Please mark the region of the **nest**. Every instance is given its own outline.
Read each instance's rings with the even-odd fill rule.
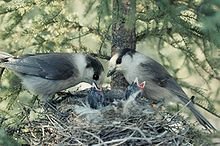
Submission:
[[[98,146],[107,145],[176,145],[189,145],[194,143],[201,144],[205,144],[204,138],[202,138],[202,133],[194,128],[192,128],[194,125],[185,121],[183,117],[178,114],[170,114],[163,110],[154,110],[154,112],[138,112],[132,111],[132,113],[126,114],[123,113],[123,108],[119,105],[110,105],[97,110],[89,108],[85,104],[85,102],[87,91],[80,91],[62,101],[57,107],[58,113],[51,110],[40,114],[39,118],[38,118],[33,121],[24,122],[20,124],[18,129],[14,136],[25,141],[31,145],[94,145]],[[107,92],[111,95],[122,96],[122,91],[112,91],[112,93]]]

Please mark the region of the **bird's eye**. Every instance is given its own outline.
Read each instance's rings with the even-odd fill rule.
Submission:
[[[96,74],[94,74],[93,77],[94,80],[98,80],[99,78],[100,77]]]
[[[122,60],[123,59],[119,57],[116,61],[116,64],[121,64]]]

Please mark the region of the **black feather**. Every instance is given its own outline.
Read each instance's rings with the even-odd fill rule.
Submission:
[[[122,51],[121,49],[118,57],[116,61],[116,64],[121,64],[122,60],[122,57],[126,54],[127,54],[132,57],[133,55],[136,51],[133,49],[122,49]]]
[[[102,65],[97,59],[90,56],[91,55],[86,55],[86,58],[87,66],[85,67],[90,68],[90,67],[93,68],[94,72],[94,74],[98,75],[96,76],[100,76],[100,75],[104,70],[104,69]]]

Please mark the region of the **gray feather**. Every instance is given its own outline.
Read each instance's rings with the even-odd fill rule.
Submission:
[[[42,54],[26,56],[17,59],[13,61],[4,63],[5,67],[14,71],[25,75],[30,75],[52,80],[64,80],[70,78],[71,76],[75,76],[79,73],[77,69],[71,61],[73,61],[72,57],[74,56],[72,54],[62,53],[54,53],[52,54]]]
[[[174,96],[178,97],[183,104],[187,104],[190,100],[185,93],[174,79],[169,74],[163,66],[149,57],[147,57],[147,61],[143,63],[140,64],[141,69],[143,73],[148,73],[144,75],[145,80],[147,79],[153,82],[154,83],[150,86],[154,86],[154,88],[146,88],[145,91],[149,96],[162,96],[160,95],[162,94],[157,92],[162,92],[166,97],[166,94],[173,96]],[[193,104],[194,103],[189,103],[187,107],[190,109],[199,122],[201,124],[205,127],[208,128],[215,129],[207,119],[201,114],[196,109]],[[160,89],[157,87],[156,86],[162,87]]]
[[[13,58],[13,55],[3,52],[0,52],[0,63],[3,62],[7,61],[7,59],[12,58]]]
[[[100,75],[104,70],[104,69],[102,65],[98,60],[97,62],[97,59],[90,56],[91,55],[86,55],[87,67],[86,65],[87,68],[92,67],[94,69],[94,73],[98,75]]]
[[[142,72],[146,73],[146,72],[150,75],[147,77],[153,81],[153,82],[161,87],[163,87],[169,90],[170,90],[181,93],[184,95],[186,94],[184,92],[178,84],[166,70],[163,66],[154,60],[149,57],[148,57],[146,62],[140,64]]]
[[[207,128],[214,129],[215,129],[209,121],[195,108],[193,103],[191,101],[187,106],[191,111],[196,118],[199,122],[200,124]],[[180,99],[182,101],[186,104],[190,101],[188,97],[179,95],[178,96]]]
[[[0,52],[0,82],[1,84],[1,78],[3,73],[5,69],[4,66],[3,67],[1,63],[7,62],[8,60],[9,59],[14,57],[10,54],[4,52]]]

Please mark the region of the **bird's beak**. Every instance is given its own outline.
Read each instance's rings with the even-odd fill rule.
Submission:
[[[94,81],[92,85],[94,87],[95,87],[96,90],[101,91],[102,91],[102,86],[100,85],[98,86]]]
[[[144,89],[146,82],[145,81],[139,84],[137,85],[142,89]]]
[[[107,72],[107,77],[109,77],[113,75],[116,71],[116,67],[112,68],[114,69],[109,69],[108,74]]]

